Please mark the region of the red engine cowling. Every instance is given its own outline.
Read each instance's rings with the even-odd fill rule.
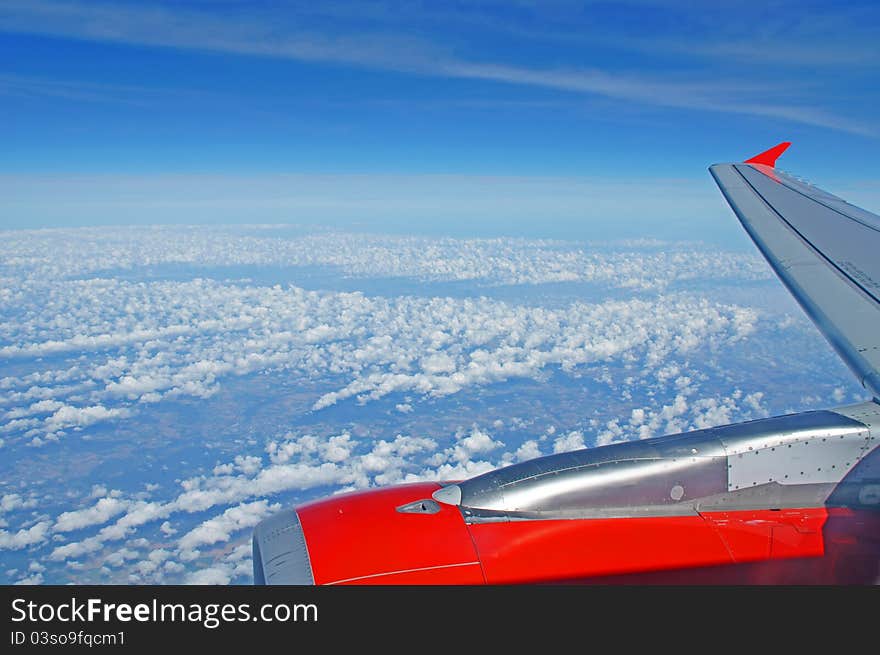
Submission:
[[[458,506],[435,502],[430,496],[442,486],[437,483],[417,483],[343,494],[306,504],[279,516],[278,524],[263,523],[255,534],[255,581],[272,584],[474,584],[608,582],[663,583],[863,583],[877,580],[878,516],[873,512],[814,508],[801,510],[730,512],[690,516],[505,521],[468,524]],[[854,569],[853,553],[858,553],[864,566]]]

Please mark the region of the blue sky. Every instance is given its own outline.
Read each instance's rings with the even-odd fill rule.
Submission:
[[[880,202],[877,110],[880,93],[880,11],[874,3],[765,2],[746,9],[741,3],[717,2],[695,8],[692,3],[444,2],[71,2],[0,0],[0,189],[7,202],[0,219],[3,227],[156,222],[302,222],[397,230],[592,236],[577,227],[582,219],[608,234],[616,221],[651,236],[726,238],[728,226],[711,232],[706,219],[729,217],[705,169],[710,163],[744,158],[783,139],[796,143],[781,165],[876,212]]]

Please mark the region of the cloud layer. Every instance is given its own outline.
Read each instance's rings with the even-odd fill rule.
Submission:
[[[543,454],[691,429],[767,415],[767,398],[760,388],[742,388],[729,368],[755,344],[775,337],[778,357],[808,330],[801,317],[742,302],[723,302],[702,291],[767,284],[768,276],[754,256],[677,244],[635,242],[604,246],[518,239],[464,240],[251,229],[141,228],[62,230],[6,233],[0,260],[0,451],[0,546],[9,582],[247,582],[250,578],[249,531],[258,521],[281,507],[334,492],[426,479],[459,479]],[[805,403],[839,402],[853,396],[851,389],[832,375]],[[199,412],[220,410],[230,419],[215,436],[196,430]],[[265,412],[270,400],[285,409],[273,423],[248,421]],[[171,453],[154,465],[154,431],[168,424],[158,451]],[[235,388],[226,408],[213,404],[226,388]],[[820,357],[798,365],[830,368]],[[342,290],[361,285],[375,292]],[[509,388],[517,401],[506,405]]]

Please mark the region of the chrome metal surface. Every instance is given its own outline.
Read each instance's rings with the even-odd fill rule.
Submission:
[[[516,520],[693,514],[700,511],[822,506],[844,478],[874,449],[877,437],[856,415],[880,424],[880,408],[873,402],[832,411],[812,411],[639,441],[629,442],[544,457],[499,469],[439,490],[450,504],[458,504],[467,523]],[[866,469],[866,473],[846,498],[862,496],[873,503],[875,469]]]
[[[494,502],[481,505],[488,509],[507,509],[513,511],[550,511],[581,510],[587,508],[625,506],[660,506],[675,503],[670,491],[675,487],[684,488],[686,497],[701,497],[723,489],[726,461],[723,457],[707,458],[694,457],[621,460],[545,473],[517,484],[509,484],[502,487]]]
[[[697,516],[699,512],[694,503],[683,503],[663,505],[591,507],[565,510],[531,511],[504,511],[475,508],[458,507],[466,523],[471,524],[524,521],[529,520],[551,520],[625,518],[669,516]]]
[[[582,511],[589,508],[652,505],[665,505],[677,502],[671,495],[672,488],[679,485],[684,490],[680,502],[726,490],[726,461],[723,446],[717,438],[706,430],[692,433],[618,444],[543,457],[493,471],[458,484],[461,505],[467,507],[513,511]]]

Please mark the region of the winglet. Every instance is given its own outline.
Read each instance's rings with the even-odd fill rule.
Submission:
[[[762,164],[770,167],[774,167],[777,159],[791,144],[791,142],[783,142],[745,161],[744,163],[751,164]]]

